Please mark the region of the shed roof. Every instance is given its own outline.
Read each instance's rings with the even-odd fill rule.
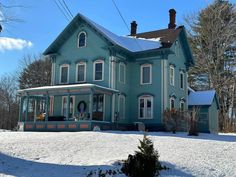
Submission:
[[[191,106],[200,106],[205,105],[210,106],[212,103],[216,95],[216,94],[215,90],[209,90],[205,91],[200,91],[190,92],[190,94],[188,96],[188,105]],[[218,105],[218,102],[217,103]]]

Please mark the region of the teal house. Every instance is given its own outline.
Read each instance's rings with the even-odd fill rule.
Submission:
[[[218,133],[218,119],[219,103],[217,98],[216,91],[214,90],[199,91],[195,91],[191,90],[189,94],[188,99],[189,110],[193,110],[193,108],[194,106],[196,111],[197,109],[197,117],[198,119],[197,124],[197,128],[199,132],[206,133]]]
[[[193,57],[188,43],[184,26],[177,27],[175,23],[176,10],[172,9],[169,12],[170,21],[167,28],[148,32],[137,33],[137,24],[134,20],[131,24],[131,31],[129,35],[125,36],[118,36],[96,23],[81,14],[76,16],[48,48],[44,52],[45,57],[51,58],[52,64],[52,82],[50,86],[46,86],[34,88],[30,88],[18,91],[21,99],[19,121],[19,127],[26,131],[68,131],[91,130],[95,128],[99,128],[104,130],[117,128],[124,129],[132,129],[133,125],[137,123],[144,123],[149,130],[157,130],[163,126],[163,114],[164,110],[173,108],[185,110],[188,109],[187,73],[190,66],[194,65]]]

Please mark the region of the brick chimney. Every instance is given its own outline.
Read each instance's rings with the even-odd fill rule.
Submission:
[[[135,36],[137,33],[137,25],[136,21],[133,21],[131,24],[131,31],[130,36]]]
[[[175,9],[170,9],[169,12],[169,21],[168,28],[171,29],[175,29],[176,25],[175,23],[176,21],[176,13]]]

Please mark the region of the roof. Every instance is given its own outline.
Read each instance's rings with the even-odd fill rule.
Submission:
[[[208,106],[212,105],[214,99],[216,95],[216,91],[214,90],[208,90],[206,91],[200,91],[190,92],[190,94],[188,96],[188,105],[191,106],[200,106],[204,105]],[[217,103],[218,105],[218,102]]]
[[[117,93],[120,91],[113,89],[109,88],[94,84],[71,84],[69,85],[62,85],[48,86],[44,86],[40,87],[30,88],[19,90],[18,89],[18,93],[34,92],[41,91],[54,91],[60,89],[65,90],[72,89],[76,89],[91,88],[100,89],[108,91],[115,93]]]
[[[60,38],[63,39],[66,34],[66,33],[70,33],[71,29],[76,27],[77,22],[78,22],[80,18],[90,25],[107,39],[113,43],[115,45],[117,45],[131,52],[137,52],[150,50],[157,49],[161,47],[162,47],[161,43],[158,39],[154,40],[150,39],[138,39],[133,37],[127,36],[119,36],[106,29],[100,25],[94,22],[88,18],[79,13],[78,13],[65,29],[56,39],[46,50],[43,55],[51,54],[49,53],[54,53],[57,48],[64,42],[64,40],[60,40]]]

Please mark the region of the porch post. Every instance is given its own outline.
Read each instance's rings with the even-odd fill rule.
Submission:
[[[45,121],[48,122],[49,106],[48,107],[49,101],[49,96],[47,92],[46,99],[46,103],[45,107],[46,111],[45,117]]]
[[[27,93],[27,102],[26,107],[25,118],[25,122],[27,122],[28,118],[28,114],[29,100],[29,95]]]
[[[112,93],[112,122],[115,122],[115,95],[116,94]]]
[[[90,120],[92,120],[93,116],[93,90],[90,94],[89,101],[89,108]]]
[[[70,94],[68,94],[67,97],[67,115],[66,120],[69,120],[70,114]]]

